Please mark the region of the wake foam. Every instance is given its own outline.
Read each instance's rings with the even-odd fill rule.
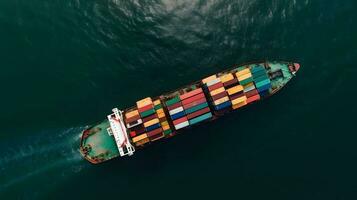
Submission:
[[[46,131],[23,138],[4,142],[0,145],[7,147],[4,152],[0,152],[0,192],[6,191],[8,189],[13,186],[24,184],[28,181],[43,179],[47,182],[47,179],[43,177],[54,178],[58,180],[70,177],[72,175],[81,171],[84,167],[89,166],[87,162],[83,160],[79,152],[80,134],[84,127],[77,127],[64,130],[56,130]]]

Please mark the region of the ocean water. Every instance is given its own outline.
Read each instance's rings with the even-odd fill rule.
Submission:
[[[355,127],[357,112],[357,66],[357,2],[353,0],[273,0],[269,1],[255,0],[93,0],[0,0],[0,88],[2,94],[0,100],[0,199],[135,199],[139,198],[160,199],[186,199],[190,198],[211,199],[357,199],[357,132]],[[154,145],[127,159],[116,159],[100,165],[91,165],[82,159],[78,151],[80,133],[86,126],[101,120],[115,107],[124,108],[132,105],[136,100],[148,96],[155,96],[224,69],[230,65],[262,59],[295,61],[301,63],[302,67],[297,76],[280,92],[269,99],[212,123],[198,126],[166,142]]]

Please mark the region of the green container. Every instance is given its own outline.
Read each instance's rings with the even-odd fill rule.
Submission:
[[[267,75],[261,75],[263,76],[255,77],[254,76],[254,81],[257,82],[263,81],[264,80],[269,79]]]
[[[253,82],[253,77],[249,77],[251,78],[248,78],[244,80],[240,81],[240,85],[245,85],[249,83]]]
[[[179,96],[178,96],[174,97],[174,98],[167,101],[166,100],[166,105],[169,106],[170,106],[176,103],[180,102],[180,100]]]
[[[169,130],[165,130],[164,133],[166,135],[171,134],[172,133],[171,129],[167,129]]]
[[[156,110],[160,110],[158,109],[162,108],[162,105],[160,104],[157,105],[153,108]]]
[[[270,81],[271,80],[267,79],[256,83],[256,87],[259,88],[270,83]]]
[[[143,118],[151,115],[155,113],[156,113],[155,110],[156,109],[151,109],[146,111],[145,111],[141,113],[140,114],[141,117]]]
[[[252,73],[253,77],[258,77],[264,75],[266,75],[266,71],[265,70],[261,70],[263,71],[260,71]]]
[[[208,107],[208,103],[206,102],[201,104],[200,104],[190,108],[189,107],[186,111],[185,109],[186,114],[189,114],[202,109],[206,107]]]
[[[207,113],[205,114],[200,116],[193,119],[189,120],[189,124],[192,125],[208,119],[212,117],[212,114],[211,113]]]
[[[251,72],[254,73],[261,71],[265,71],[265,68],[261,66],[256,66],[252,68],[251,67]]]

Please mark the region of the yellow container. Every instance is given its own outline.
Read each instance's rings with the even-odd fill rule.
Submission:
[[[232,95],[242,91],[243,90],[243,86],[242,85],[238,85],[236,86],[235,86],[231,88],[230,87],[227,91],[229,95]]]
[[[160,99],[156,100],[155,99],[154,104],[155,106],[161,104],[161,103]]]
[[[161,108],[156,111],[157,114],[164,113],[164,112],[163,108]]]
[[[229,73],[230,74],[226,74],[220,77],[221,82],[224,83],[234,79],[234,78],[233,74]]]
[[[159,117],[160,119],[165,117],[165,114],[163,113],[159,113],[158,115],[158,119]]]
[[[165,121],[161,123],[161,127],[162,126],[168,125],[168,123],[169,122]]]
[[[143,134],[142,134],[133,138],[132,139],[133,142],[135,143],[136,142],[144,139],[147,138],[147,134],[145,133]]]
[[[249,68],[245,68],[247,69],[244,69],[240,71],[236,72],[236,77],[238,77],[248,73],[250,73],[250,69]]]
[[[254,83],[252,82],[250,83],[249,83],[246,85],[244,85],[244,89],[247,88],[248,88],[254,85]]]
[[[132,110],[134,111],[130,111],[125,114],[126,119],[127,118],[131,118],[131,117],[139,115],[139,114],[138,110]]]
[[[144,123],[144,127],[148,127],[155,124],[159,123],[159,119],[155,118],[157,119],[153,119]]]
[[[232,105],[234,105],[238,104],[242,102],[244,102],[248,99],[247,98],[246,96],[241,96],[243,97],[240,97],[236,99],[235,98],[232,102]]]
[[[165,130],[169,130],[170,128],[170,126],[169,125],[165,125],[163,126],[162,127],[162,128],[165,132]]]
[[[153,103],[151,98],[149,97],[146,98],[136,102],[138,108],[142,108],[143,107]]]
[[[220,93],[225,91],[225,89],[226,88],[222,87],[220,88],[219,88],[210,92],[211,96],[213,96]]]
[[[149,138],[144,138],[146,139],[143,139],[135,143],[136,146],[141,146],[149,142],[150,141]]]
[[[204,79],[202,79],[202,83],[204,83],[204,84],[213,80],[217,78],[217,76],[215,75],[211,75],[213,76],[210,76]]]
[[[252,75],[249,71],[249,73],[247,73],[238,77],[238,80],[241,81],[242,81],[253,76]]]
[[[214,105],[216,105],[216,106],[227,101],[229,101],[229,100],[228,96],[221,98],[215,101],[214,100]]]
[[[246,103],[248,102],[244,101],[243,102],[236,104],[232,106],[233,109],[237,109],[246,105],[248,104]]]

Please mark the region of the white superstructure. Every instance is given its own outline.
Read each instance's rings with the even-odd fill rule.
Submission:
[[[114,108],[112,114],[107,116],[108,119],[110,124],[110,128],[107,129],[108,133],[113,135],[121,157],[126,155],[131,156],[135,151],[135,149],[131,144],[128,137],[127,130],[123,122],[123,114],[122,116],[123,111],[121,111],[116,108]]]

